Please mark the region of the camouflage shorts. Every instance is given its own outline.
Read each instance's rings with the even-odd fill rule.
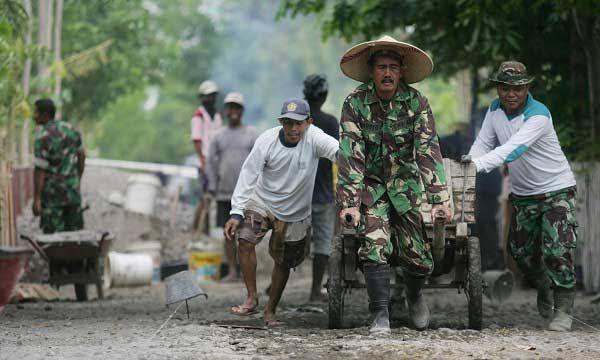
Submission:
[[[66,231],[74,231],[83,229],[84,225],[83,214],[80,206],[70,206],[68,207],[43,207],[42,210],[40,220],[40,227],[45,234]]]
[[[373,262],[383,264],[388,263],[399,265],[404,272],[416,276],[428,276],[433,269],[433,261],[431,251],[431,245],[427,237],[422,217],[420,212],[411,210],[401,215],[396,212],[388,198],[384,196],[369,207],[361,207],[362,220],[359,230],[361,234],[361,245],[358,252],[361,262]]]
[[[545,272],[557,287],[570,288],[575,287],[574,255],[577,239],[577,222],[575,216],[575,207],[576,187],[571,187],[561,190],[533,196],[518,196],[511,194],[510,199],[513,209],[509,238],[510,251],[524,275],[530,278]]]
[[[275,263],[285,268],[294,268],[301,264],[310,250],[310,238],[311,234],[310,217],[300,222],[286,222],[276,219],[273,215],[269,213],[265,216],[256,211],[246,210],[244,214],[244,219],[238,230],[237,237],[238,241],[245,241],[255,245],[261,242],[268,231],[273,230],[269,242],[269,252]]]

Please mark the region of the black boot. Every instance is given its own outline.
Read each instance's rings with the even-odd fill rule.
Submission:
[[[554,291],[554,315],[553,319],[549,325],[549,330],[558,331],[571,331],[572,319],[571,314],[574,302],[576,292],[575,288],[569,289],[561,288],[557,287]]]
[[[553,313],[553,309],[554,303],[553,299],[552,282],[546,272],[542,272],[537,274],[533,277],[532,281],[535,285],[537,290],[537,306],[540,316],[544,318],[548,318],[552,317]]]
[[[394,319],[402,315],[406,310],[406,301],[404,279],[403,275],[400,269],[396,268],[392,268],[391,271],[393,276],[395,276],[395,284],[391,290],[391,296],[389,308],[390,315],[390,319]]]
[[[421,292],[421,290],[425,283],[427,278],[425,277],[416,277],[409,275],[404,276],[406,286],[407,298],[409,313],[414,325],[417,330],[425,330],[428,326],[430,313],[425,300]]]
[[[387,335],[391,333],[389,321],[389,314],[388,309],[390,294],[390,276],[389,265],[385,264],[366,264],[363,268],[370,305],[370,310],[373,315],[373,321],[369,330],[370,334],[374,336]]]

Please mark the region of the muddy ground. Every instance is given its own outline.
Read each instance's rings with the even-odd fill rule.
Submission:
[[[534,292],[530,290],[517,290],[508,302],[500,306],[494,306],[486,299],[484,305],[484,327],[483,331],[466,330],[467,313],[465,297],[452,290],[427,290],[426,294],[433,313],[430,330],[418,332],[410,328],[406,314],[394,317],[392,336],[375,340],[367,335],[366,294],[364,290],[356,290],[349,296],[346,310],[349,328],[341,330],[327,330],[327,306],[323,303],[308,303],[309,263],[293,274],[281,304],[280,318],[288,323],[285,327],[271,329],[245,329],[223,327],[229,325],[263,326],[261,314],[245,318],[229,314],[228,309],[243,299],[243,284],[213,284],[204,286],[209,299],[199,298],[190,301],[190,320],[186,316],[185,306],[181,306],[163,328],[159,330],[177,306],[164,307],[164,288],[162,284],[138,288],[110,289],[108,299],[97,300],[92,290],[89,302],[75,302],[72,287],[62,287],[62,293],[69,299],[62,302],[10,304],[0,316],[0,359],[7,359],[201,359],[284,358],[307,359],[377,359],[400,358],[501,359],[510,358],[537,359],[542,358],[599,359],[600,352],[600,306],[589,303],[592,297],[578,294],[575,316],[583,322],[574,322],[574,332],[558,333],[544,330],[546,323],[539,318],[533,304]],[[265,288],[269,278],[261,277],[258,288]],[[261,307],[267,302],[264,294],[260,299]]]
[[[592,296],[579,294],[576,303],[574,331],[566,334],[545,331],[546,323],[537,314],[534,291],[517,289],[507,303],[497,306],[484,299],[484,329],[480,331],[467,330],[467,305],[465,296],[453,290],[425,290],[432,311],[431,330],[420,332],[412,330],[405,312],[394,315],[392,336],[376,339],[369,337],[366,291],[354,290],[346,299],[346,321],[349,328],[341,330],[327,330],[327,304],[308,302],[311,263],[308,259],[291,277],[280,307],[280,317],[288,325],[274,329],[262,329],[262,316],[238,317],[229,313],[229,308],[242,302],[245,292],[242,284],[208,284],[203,286],[209,297],[190,300],[191,318],[187,320],[185,306],[164,307],[164,284],[135,288],[109,289],[107,298],[98,301],[93,288],[89,287],[90,301],[77,303],[72,285],[61,288],[64,301],[9,304],[0,316],[0,359],[264,359],[273,358],[318,359],[377,359],[400,358],[501,359],[510,358],[537,359],[541,358],[600,359],[600,305],[590,303]],[[156,216],[145,218],[130,214],[107,200],[112,191],[124,192],[128,175],[110,169],[86,169],[83,184],[84,202],[91,205],[85,214],[86,227],[108,229],[116,233],[115,251],[124,248],[129,242],[141,240],[159,240],[163,245],[162,260],[185,259],[187,243],[192,236],[189,227],[194,208],[180,204],[175,225],[170,223],[171,209],[168,195],[162,194],[158,201]],[[271,266],[264,242],[259,247],[259,288],[264,290],[269,282],[268,274]],[[37,255],[30,263],[31,271],[26,278],[30,281],[42,281],[47,266]],[[28,210],[19,225],[19,232],[37,232],[37,223]],[[260,298],[261,310],[268,299],[263,293]],[[234,325],[258,328],[230,328]]]

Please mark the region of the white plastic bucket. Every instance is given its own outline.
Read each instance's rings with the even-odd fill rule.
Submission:
[[[161,184],[159,179],[156,176],[147,174],[136,174],[130,176],[128,179],[128,183],[125,200],[125,209],[134,212],[150,215],[154,213],[155,200],[157,196],[158,190]]]
[[[139,286],[151,284],[153,271],[153,265],[152,256],[145,254],[129,254],[113,252],[109,252],[108,257],[108,261],[106,265],[109,269],[108,273],[110,274],[110,287],[129,286]]]
[[[161,254],[162,244],[158,241],[139,241],[131,244],[127,246],[125,252],[131,254],[146,254],[151,256],[153,261],[153,269],[152,282],[160,282],[160,276]]]

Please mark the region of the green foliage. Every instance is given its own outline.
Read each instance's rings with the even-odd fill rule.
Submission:
[[[455,131],[459,123],[464,123],[464,119],[460,119],[458,112],[458,103],[457,98],[456,85],[454,80],[449,81],[439,78],[432,78],[427,81],[412,85],[425,95],[428,99],[435,119],[436,129],[440,136],[448,135]]]
[[[24,96],[21,84],[21,79],[24,65],[27,58],[37,59],[40,55],[41,51],[38,47],[25,44],[15,30],[10,22],[4,20],[0,20],[0,127],[8,126],[8,122],[13,122],[17,120],[23,120],[31,115],[28,107],[27,100]]]
[[[10,27],[13,31],[12,30],[10,35],[3,31],[3,36],[16,36],[25,32],[27,28],[27,23],[28,17],[26,12],[23,6],[19,0],[0,0],[0,22],[10,25]]]
[[[156,76],[147,78],[144,82],[136,86],[135,91],[120,95],[112,102],[101,108],[98,116],[99,124],[89,124],[85,127],[91,132],[88,138],[88,147],[96,148],[99,156],[108,158],[143,161],[179,163],[187,155],[194,152],[189,138],[190,120],[197,104],[196,94],[199,83],[209,77],[212,62],[218,54],[220,40],[220,36],[211,20],[198,11],[198,1],[191,0],[179,1],[160,0],[152,3],[156,6],[148,11],[146,22],[152,38],[143,51],[157,58],[156,67],[153,71]],[[144,105],[148,97],[146,90],[150,86],[160,92],[156,106],[145,111]],[[124,54],[139,56],[140,50],[133,49]],[[127,61],[135,62],[138,57],[134,57]],[[113,58],[108,54],[110,63]]]
[[[189,99],[171,97],[159,101],[156,107],[150,110],[144,109],[144,104],[147,98],[147,93],[143,90],[139,90],[133,93],[121,97],[113,106],[102,113],[101,122],[85,125],[86,140],[88,141],[87,147],[96,149],[102,157],[114,159],[172,163],[178,162],[190,153],[189,129],[191,114],[189,107]],[[182,84],[175,83],[178,89],[165,89],[171,93],[183,93],[185,89]]]
[[[144,86],[152,80],[156,80],[161,76],[160,53],[153,47],[155,34],[151,32],[147,12],[142,6],[143,0],[90,1],[66,0],[64,6],[62,38],[63,38],[63,57],[82,52],[107,40],[113,40],[108,52],[106,64],[99,64],[96,71],[89,72],[84,76],[66,79],[63,84],[63,112],[67,118],[78,121],[92,121],[103,108],[120,97]]]
[[[342,39],[331,39],[325,42],[320,41],[319,21],[315,17],[280,21],[276,21],[278,4],[257,0],[245,1],[227,0],[217,10],[223,17],[221,24],[225,38],[221,46],[221,54],[217,57],[212,70],[213,76],[223,89],[223,94],[229,91],[238,91],[245,95],[247,103],[243,121],[260,129],[265,129],[278,125],[277,118],[284,100],[293,97],[303,97],[302,91],[304,78],[311,73],[322,73],[326,75],[330,85],[328,98],[322,110],[339,117],[343,100],[358,84],[344,76],[339,69],[339,59],[348,46]]]
[[[538,79],[532,89],[534,96],[548,105],[553,114],[553,118],[559,129],[575,127],[574,136],[566,135],[561,137],[581,139],[585,141],[574,141],[572,146],[567,146],[567,152],[572,158],[589,157],[598,158],[598,151],[590,152],[598,141],[600,131],[589,133],[590,128],[600,128],[600,116],[590,117],[592,113],[600,114],[600,108],[597,104],[592,110],[592,97],[587,94],[592,88],[596,94],[600,92],[599,70],[600,44],[600,2],[591,0],[578,1],[574,0],[508,0],[504,1],[480,0],[459,0],[455,1],[437,0],[367,0],[363,1],[337,0],[332,3],[324,0],[283,0],[279,12],[279,16],[318,13],[325,17],[322,27],[324,37],[340,36],[348,40],[372,39],[386,32],[400,31],[409,35],[411,42],[433,53],[437,74],[450,76],[463,69],[469,69],[474,73],[485,74],[496,68],[501,61],[512,59],[521,60]],[[489,84],[480,88],[488,91]],[[482,83],[487,83],[482,76]]]

